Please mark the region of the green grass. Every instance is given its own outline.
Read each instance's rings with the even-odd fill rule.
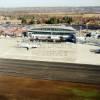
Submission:
[[[90,98],[91,97],[95,97],[99,94],[98,91],[95,90],[91,91],[85,91],[75,88],[71,90],[73,91],[72,92],[76,95],[78,96]]]
[[[90,90],[86,91],[88,90],[84,90],[77,88],[71,88],[69,89],[64,89],[64,90],[67,94],[68,92],[76,97],[81,97],[82,99],[83,100],[100,100],[100,91],[94,90]]]

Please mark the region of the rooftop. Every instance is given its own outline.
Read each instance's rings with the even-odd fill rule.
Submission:
[[[37,25],[33,27],[33,29],[38,28],[54,28],[61,29],[65,29],[73,31],[75,31],[75,29],[74,28],[70,26],[60,25]]]

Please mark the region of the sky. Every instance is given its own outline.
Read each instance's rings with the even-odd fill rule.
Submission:
[[[65,7],[72,6],[100,6],[100,0],[0,0],[0,8],[5,7],[3,8],[14,7],[50,7],[55,6],[53,7],[58,6],[67,6]]]

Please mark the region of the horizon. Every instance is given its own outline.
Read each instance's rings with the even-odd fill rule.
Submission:
[[[100,7],[100,6],[37,6],[33,7],[28,6],[24,7],[0,7],[0,9],[10,9],[14,8],[12,9],[16,8],[14,9],[19,8],[72,8],[70,7],[74,8],[78,8],[79,7],[80,8],[85,7],[83,8],[88,7]]]
[[[100,1],[98,0],[86,0],[82,1],[78,0],[69,0],[71,1],[65,0],[36,0],[38,1],[34,0],[16,0],[18,1],[14,0],[0,0],[0,8],[16,8],[31,7],[89,7],[100,6]]]

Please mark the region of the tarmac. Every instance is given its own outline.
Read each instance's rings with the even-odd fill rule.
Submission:
[[[100,48],[100,47],[96,46],[89,45],[85,44],[81,44],[65,43],[54,43],[50,42],[52,43],[44,42],[39,42],[36,44],[40,47],[36,48],[30,48],[28,51],[27,48],[20,48],[17,46],[19,41],[23,40],[20,38],[13,38],[7,37],[9,38],[1,38],[0,41],[0,58],[18,59],[25,60],[33,60],[40,61],[57,62],[72,63],[87,64],[100,65],[100,54],[96,54],[92,52],[89,51],[92,49],[96,49]]]
[[[81,64],[66,63],[50,62],[42,61],[26,60],[10,59],[0,59],[0,76],[9,76],[29,78],[41,80],[53,80],[64,81],[76,83],[92,84],[99,85],[100,83],[100,69],[99,65],[95,65]]]

